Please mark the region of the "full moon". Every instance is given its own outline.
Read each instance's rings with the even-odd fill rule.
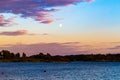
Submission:
[[[64,25],[60,24],[59,23],[59,27],[62,27]]]

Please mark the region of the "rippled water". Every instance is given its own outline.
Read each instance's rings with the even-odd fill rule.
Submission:
[[[118,62],[73,62],[69,63],[0,63],[0,80],[120,80],[120,63]]]

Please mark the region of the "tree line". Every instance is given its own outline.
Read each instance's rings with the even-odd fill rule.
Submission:
[[[21,56],[20,53],[16,53],[16,54],[11,52],[7,50],[3,50],[1,51],[0,52],[0,62],[65,62],[80,61],[120,61],[120,53],[114,54],[109,54],[111,53],[107,54],[86,54],[72,55],[67,55],[63,56],[59,55],[53,56],[50,54],[48,53],[44,54],[46,53],[41,53],[29,56],[26,56],[25,52],[24,54],[23,52]]]

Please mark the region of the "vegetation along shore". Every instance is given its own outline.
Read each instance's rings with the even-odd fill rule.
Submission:
[[[48,53],[44,54],[46,53],[41,53],[34,55],[28,56],[27,57],[25,53],[21,53],[23,54],[21,56],[20,53],[16,53],[15,55],[15,53],[11,53],[11,52],[7,50],[3,50],[1,51],[0,52],[0,62],[66,62],[81,61],[100,61],[105,62],[114,61],[119,62],[120,60],[120,53],[112,54],[108,53],[110,54],[86,54],[72,55],[63,55],[65,56],[58,55],[54,55],[54,56]]]

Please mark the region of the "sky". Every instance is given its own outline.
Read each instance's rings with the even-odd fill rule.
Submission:
[[[74,54],[72,55],[79,54],[95,54],[102,53],[100,54],[111,53],[120,53],[120,22],[120,0],[0,0],[0,50],[10,50],[10,51],[15,53],[19,52],[21,53],[25,52],[27,55],[31,55],[40,53],[41,52],[45,53],[49,53],[53,55],[69,55]]]

